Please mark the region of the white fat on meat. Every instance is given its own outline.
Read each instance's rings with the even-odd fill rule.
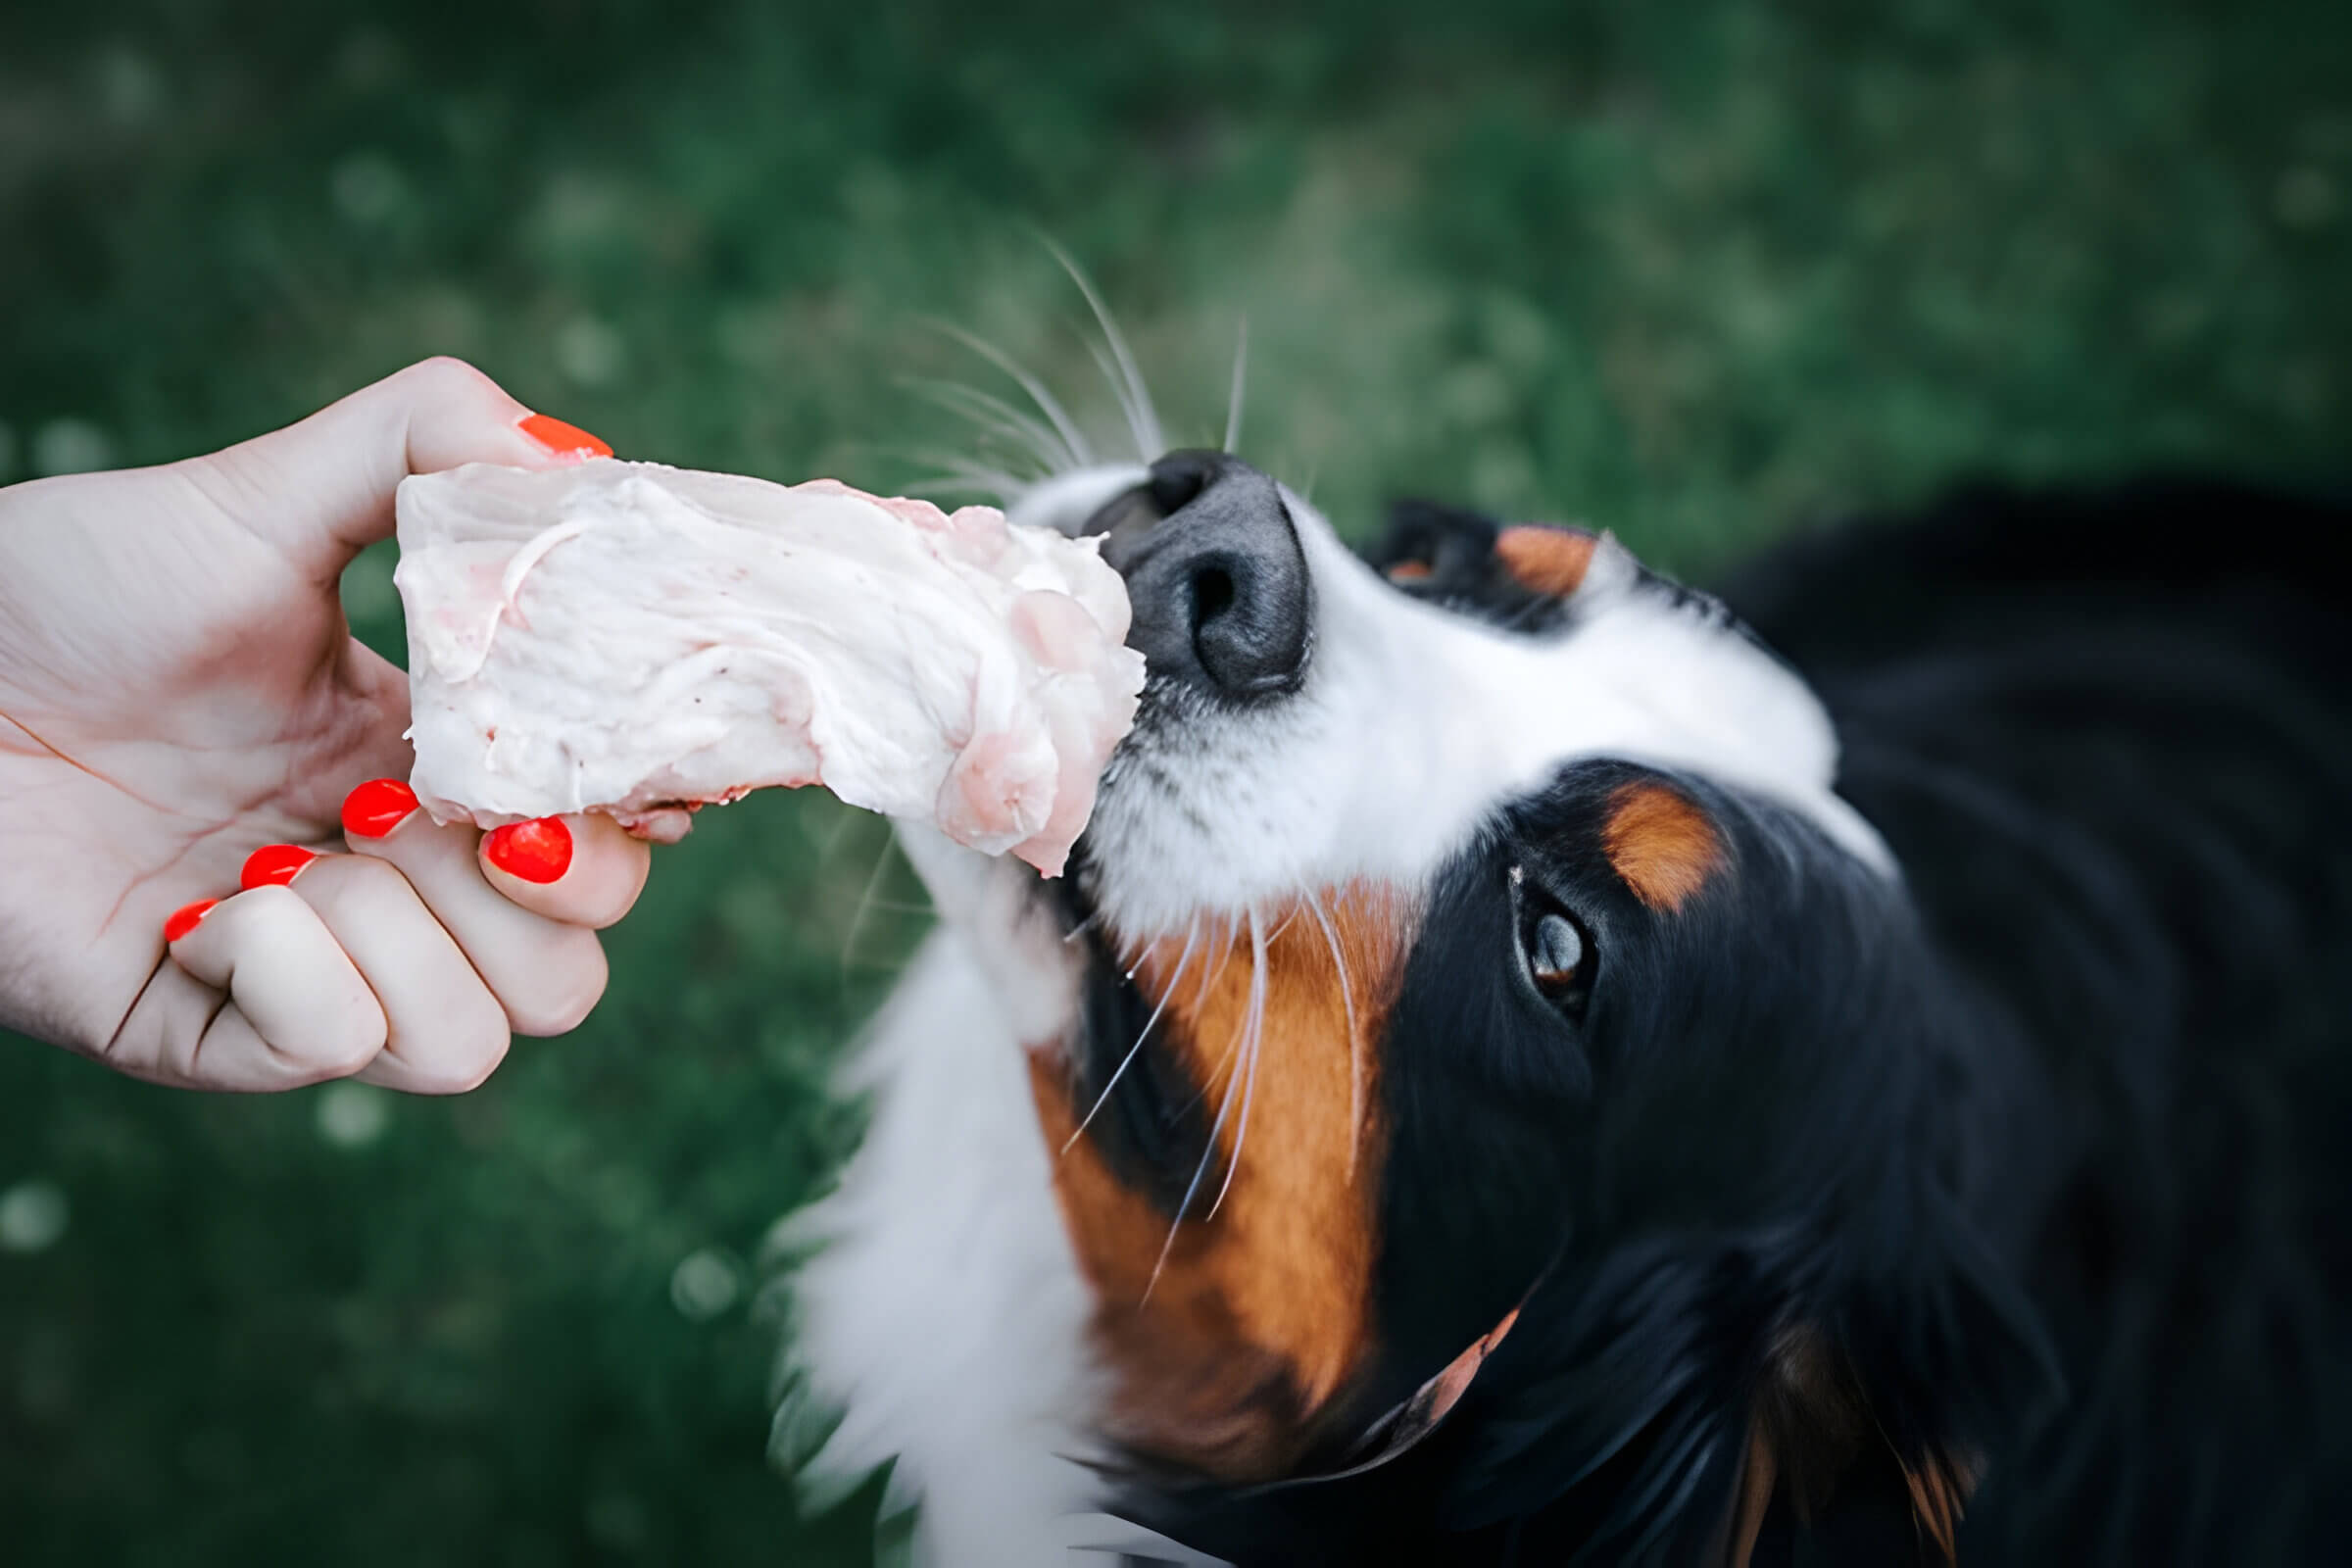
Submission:
[[[397,496],[400,588],[409,626],[416,792],[436,819],[495,823],[595,809],[641,824],[673,808],[732,800],[757,787],[821,784],[852,806],[938,825],[952,840],[1057,874],[1091,811],[1102,767],[1134,719],[1145,662],[1123,644],[1130,617],[1124,585],[1091,540],[1007,523],[997,510],[874,497],[826,479],[792,485],[609,459],[545,471],[477,465],[404,479]]]

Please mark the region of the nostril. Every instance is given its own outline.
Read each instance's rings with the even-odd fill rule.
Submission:
[[[1262,697],[1294,689],[1304,662],[1305,600],[1303,575],[1273,569],[1275,564],[1255,556],[1224,556],[1195,566],[1190,581],[1192,608],[1191,652],[1198,668],[1221,691],[1233,697]]]
[[[1203,451],[1183,451],[1168,455],[1152,466],[1148,488],[1162,516],[1170,515],[1198,499],[1229,466],[1223,454]]]
[[[1195,575],[1193,596],[1195,628],[1197,632],[1232,609],[1238,592],[1233,575],[1221,566],[1210,566]]]

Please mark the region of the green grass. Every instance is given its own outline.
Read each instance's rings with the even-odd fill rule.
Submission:
[[[632,457],[894,487],[972,439],[905,378],[989,374],[924,318],[969,325],[1079,392],[1095,382],[1075,294],[1034,238],[1050,232],[1091,268],[1122,315],[1181,434],[1215,436],[1239,320],[1251,332],[1245,453],[1303,484],[1351,531],[1405,490],[1614,526],[1655,561],[1700,573],[1772,531],[1977,469],[2078,475],[2159,462],[2340,476],[2352,414],[2352,50],[2340,5],[1359,4],[1343,21],[1278,2],[1126,17],[1101,5],[772,7],[549,0],[382,9],[174,0],[116,14],[59,5],[0,22],[0,483],[66,461],[160,461],[252,433],[427,352],[461,353]],[[21,1563],[860,1562],[872,1494],[811,1524],[763,1461],[771,1333],[754,1308],[765,1227],[823,1184],[856,1134],[822,1078],[921,923],[876,824],[815,798],[768,797],[709,815],[612,942],[612,997],[577,1036],[524,1049],[483,1092],[451,1103],[332,1091],[240,1102],[153,1092],[29,1043],[0,1041],[0,1206],[68,1211],[48,1246],[0,1253],[0,1537]],[[398,644],[387,562],[371,554],[346,588],[364,635]]]

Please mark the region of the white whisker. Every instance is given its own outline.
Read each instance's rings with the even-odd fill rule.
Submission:
[[[1240,322],[1230,389],[1228,414],[1221,450],[1229,454],[1237,451],[1242,425],[1249,338],[1248,318],[1245,314]]]
[[[1111,357],[1101,346],[1089,343],[1088,351],[1099,370],[1111,387],[1141,461],[1148,464],[1161,454],[1150,452],[1146,446],[1149,428],[1146,415],[1134,405],[1125,387],[1119,370]]]
[[[932,326],[983,357],[1019,385],[1050,422],[1069,456],[1071,467],[1085,466],[1096,462],[1092,446],[1064,408],[1038,378],[1003,350],[952,322],[933,321]]]
[[[1148,464],[1164,455],[1166,448],[1160,422],[1134,355],[1092,282],[1065,250],[1049,237],[1041,236],[1050,252],[1081,291],[1102,329],[1106,344],[1117,366],[1115,376],[1107,366],[1104,370],[1118,395],[1137,445],[1139,459]]]
[[[1041,474],[1051,474],[1076,466],[1075,456],[1054,430],[1034,416],[1024,414],[997,395],[956,382],[906,376],[901,383],[917,396],[1002,439],[1038,465]]]
[[[826,861],[841,849],[843,842],[854,832],[875,819],[869,814],[853,809],[837,812],[831,828],[827,830],[818,852],[819,861]]]
[[[1240,1165],[1248,1132],[1257,1071],[1264,1045],[1263,1032],[1267,987],[1267,958],[1268,941],[1254,907],[1250,912],[1252,963],[1250,1000],[1244,1027],[1243,1060],[1235,1070],[1247,1074],[1234,1147],[1220,1190],[1207,1214],[1210,1219],[1219,1211]]]
[[[1196,915],[1178,961],[1166,987],[1135,1042],[1105,1084],[1093,1105],[1062,1147],[1060,1152],[1065,1156],[1088,1129],[1130,1064],[1136,1059],[1152,1031],[1162,1015],[1192,956],[1199,934],[1199,919]]]
[[[1348,1173],[1352,1181],[1357,1166],[1364,1113],[1364,1080],[1361,1040],[1349,974],[1336,929],[1318,898],[1308,893],[1307,904],[1323,932],[1336,968],[1344,1010],[1348,1045],[1350,1095],[1349,1105],[1349,1153]]]
[[[1207,997],[1221,979],[1224,971],[1238,944],[1238,932],[1232,917],[1227,917],[1223,931],[1215,943],[1223,949],[1223,956],[1213,973],[1205,973],[1195,1003],[1197,1008],[1204,1004]]]
[[[1220,1102],[1219,1110],[1210,1130],[1206,1147],[1174,1215],[1168,1233],[1139,1304],[1148,1303],[1211,1162],[1217,1157],[1222,1134],[1235,1101],[1235,1080],[1241,1076],[1242,1064],[1236,1060]],[[1253,932],[1256,926],[1253,908],[1250,913]],[[1232,1058],[1235,1046],[1228,1046],[1228,1058]]]
[[[992,493],[1008,498],[1034,485],[1045,473],[1035,468],[1035,458],[1026,452],[1006,455],[1021,459],[1021,473],[1008,466],[993,466],[974,452],[887,444],[876,444],[856,449],[868,456],[886,458],[903,465],[926,466],[933,472],[897,481],[903,489],[916,493],[933,489]],[[989,444],[984,442],[980,449],[986,453]]]
[[[895,913],[908,915],[930,916],[936,912],[935,906],[927,902],[923,903],[895,900],[875,899],[867,903],[866,907],[869,912]]]
[[[896,847],[895,837],[886,833],[880,851],[868,875],[848,925],[840,960],[840,973],[844,981],[853,969],[858,941],[864,921],[870,910]]]

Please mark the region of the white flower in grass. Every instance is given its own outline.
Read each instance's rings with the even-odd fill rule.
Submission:
[[[50,476],[99,470],[114,466],[118,460],[115,440],[104,428],[91,421],[73,417],[63,417],[46,421],[34,430],[30,450],[32,469],[36,476]]]
[[[355,1151],[377,1142],[388,1126],[390,1110],[386,1092],[372,1086],[354,1082],[337,1082],[321,1090],[317,1099],[316,1117],[318,1135],[331,1146]]]
[[[38,1177],[20,1182],[0,1193],[0,1251],[34,1253],[47,1250],[64,1236],[70,1223],[70,1207],[64,1190],[54,1182]]]
[[[733,1306],[741,1294],[741,1279],[734,1261],[715,1249],[704,1249],[685,1257],[674,1269],[670,1283],[671,1301],[678,1311],[692,1322],[707,1322],[723,1314]]]

